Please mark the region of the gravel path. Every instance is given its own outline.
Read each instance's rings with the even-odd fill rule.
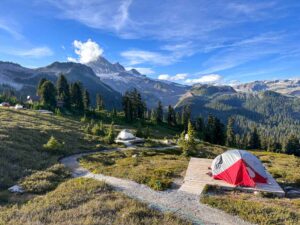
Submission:
[[[139,200],[148,204],[150,207],[158,209],[164,212],[166,211],[170,211],[181,217],[186,218],[197,224],[208,224],[237,225],[248,225],[250,224],[237,217],[232,216],[221,211],[210,207],[199,202],[199,195],[190,194],[186,192],[176,190],[160,191],[155,191],[145,185],[139,184],[133,181],[99,174],[94,174],[79,165],[77,159],[84,155],[95,153],[83,153],[74,155],[61,159],[61,163],[70,168],[74,177],[82,177],[91,178],[105,182],[111,185],[117,190],[122,192],[126,195]],[[114,149],[108,151],[116,151],[127,150],[131,148],[124,148],[120,149]],[[156,150],[169,148],[171,147],[165,147],[163,148],[155,148]]]

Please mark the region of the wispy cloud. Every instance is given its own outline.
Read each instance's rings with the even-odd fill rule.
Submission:
[[[193,79],[189,79],[185,80],[185,83],[190,84],[203,83],[207,83],[212,84],[220,82],[222,78],[221,75],[217,74],[206,74],[208,75],[204,75],[198,78]]]
[[[129,70],[134,69],[141,73],[141,74],[148,75],[154,74],[155,72],[152,68],[142,67],[125,67],[126,70]]]
[[[264,3],[260,1],[241,1],[238,3],[220,1],[194,0],[188,2],[177,0],[167,0],[159,4],[155,1],[146,1],[142,2],[129,0],[117,0],[113,1],[109,0],[62,0],[60,1],[52,0],[47,1],[60,10],[60,17],[76,20],[90,27],[114,32],[121,37],[130,38],[135,38],[144,37],[165,40],[187,40],[191,39],[195,40],[204,39],[213,35],[213,32],[234,26],[243,23],[269,18],[274,18],[274,11],[279,11],[275,0],[270,2]]]
[[[141,50],[129,50],[121,53],[121,56],[125,58],[128,62],[126,62],[130,65],[136,65],[146,63],[154,64],[159,65],[168,65],[174,63],[177,59],[177,58],[170,55],[166,55],[158,52],[147,51]]]
[[[179,73],[177,74],[173,76],[172,76],[168,74],[162,74],[158,76],[159,81],[160,80],[175,81],[181,81],[185,79],[187,79],[185,78],[189,75],[186,73]]]
[[[26,57],[31,57],[35,58],[40,57],[44,57],[53,55],[53,51],[49,48],[47,47],[38,47],[34,48],[28,49],[17,50],[13,50],[6,52],[9,54],[17,56]]]
[[[159,50],[155,51],[137,50],[129,50],[121,52],[121,56],[127,60],[127,64],[131,65],[135,65],[147,63],[155,65],[170,65],[176,62],[177,62],[184,57],[191,56],[196,52],[196,50],[190,41],[186,43],[184,43],[170,44],[161,46]]]
[[[125,26],[129,19],[129,15],[128,11],[131,4],[133,0],[117,0],[113,1],[109,0],[88,0],[90,1],[82,0],[63,0],[59,1],[53,0],[48,0],[48,2],[58,8],[61,12],[60,17],[70,19],[76,20],[90,27],[94,28],[107,30],[117,32],[121,30]]]
[[[0,19],[0,30],[2,30],[8,33],[16,39],[20,39],[24,37],[23,36],[18,30],[15,23],[13,23],[11,19],[7,19],[5,20],[1,18]],[[11,22],[8,22],[9,21]]]

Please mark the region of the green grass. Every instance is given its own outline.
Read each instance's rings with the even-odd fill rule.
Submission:
[[[39,171],[30,175],[26,177],[21,181],[21,185],[24,190],[28,193],[33,193],[38,194],[45,193],[51,190],[52,190],[60,183],[71,177],[71,173],[64,165],[60,164],[56,164],[48,168],[44,171]]]
[[[130,150],[105,153],[98,153],[91,155],[87,155],[80,159],[80,164],[84,167],[95,173],[99,173],[111,176],[129,179],[142,184],[145,184],[156,190],[164,190],[170,188],[174,179],[179,178],[183,176],[188,164],[188,159],[180,155],[181,153],[179,150],[174,149],[170,150],[159,151],[155,150]]]
[[[77,119],[61,117],[59,116],[42,114],[29,110],[17,110],[0,108],[0,191],[19,182],[21,178],[46,169],[57,163],[57,159],[63,155],[71,154],[79,151],[92,150],[96,150],[103,147],[101,137],[90,135],[86,135],[80,128],[82,124]],[[60,143],[64,143],[63,148],[58,154],[52,154],[43,148],[43,145],[46,144],[51,136],[54,136]]]
[[[147,205],[131,199],[120,193],[115,191],[105,183],[89,179],[78,178],[70,180],[61,184],[53,191],[43,196],[37,197],[26,204],[0,207],[0,224],[11,225],[51,224],[65,224],[80,225],[84,224],[88,225],[109,224],[143,225],[150,224],[181,225],[192,224],[184,220],[180,219],[169,213],[162,213],[156,210],[148,208]]]
[[[205,192],[201,195],[200,201],[203,203],[222,210],[233,215],[236,215],[247,221],[257,224],[272,225],[274,224],[279,225],[290,225],[295,224],[295,225],[300,223],[300,199],[272,198],[265,198],[261,196],[257,196],[248,193],[234,192],[233,191],[227,192],[216,187],[211,186],[206,188]]]
[[[265,152],[260,152],[256,151],[258,152],[252,152],[256,155],[257,155],[262,162],[266,167],[267,169],[281,186],[288,186],[286,185],[296,186],[300,187],[300,157],[296,157],[296,156],[277,153]]]
[[[221,154],[229,149],[228,147],[224,146],[217,145],[211,144],[210,143],[201,141],[202,142],[197,143],[196,147],[196,151],[193,156],[201,158],[206,158],[213,159],[220,154]]]

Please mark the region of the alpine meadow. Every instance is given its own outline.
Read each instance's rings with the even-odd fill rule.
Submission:
[[[110,224],[137,225],[215,224],[222,225],[300,225],[300,32],[298,28],[300,4],[296,0],[248,1],[227,0],[221,1],[195,0],[138,1],[134,0],[68,0],[30,1],[13,0],[0,2],[0,133],[0,225],[106,225]]]

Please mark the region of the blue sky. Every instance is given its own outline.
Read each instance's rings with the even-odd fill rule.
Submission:
[[[185,84],[202,83],[214,83],[231,84],[256,80],[300,78],[300,2],[296,0],[241,0],[237,1],[231,0],[151,0],[58,0],[0,0],[0,60],[17,62],[24,66],[33,67],[45,66],[55,61],[74,61],[84,63],[94,60],[101,55],[113,62],[119,62],[127,68],[136,68],[152,78],[168,80]]]

